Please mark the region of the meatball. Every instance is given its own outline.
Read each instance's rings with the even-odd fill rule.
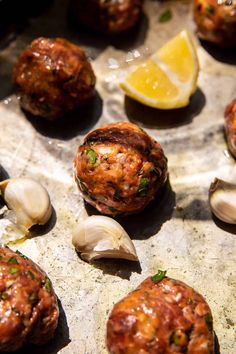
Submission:
[[[136,213],[142,210],[154,198],[156,194],[166,181],[167,177],[167,160],[159,143],[153,140],[149,135],[136,125],[126,122],[114,123],[99,129],[97,129],[88,134],[83,145],[79,147],[75,160],[75,176],[79,187],[86,201],[98,209],[101,213],[114,216],[120,214]]]
[[[142,11],[142,6],[143,0],[107,0],[109,1],[101,0],[73,0],[72,5],[74,16],[80,23],[88,27],[106,34],[114,34],[125,31],[135,26],[139,19]]]
[[[58,322],[59,312],[56,297],[51,282],[44,271],[43,271],[32,261],[18,251],[14,252],[10,249],[6,247],[0,246],[0,351],[11,352],[19,349],[27,342],[40,345],[49,341],[53,336]]]
[[[197,25],[199,37],[203,39],[214,43],[222,47],[228,47],[236,45],[236,0],[195,0],[194,7],[194,18]]]
[[[236,99],[235,99],[226,107],[225,112],[225,129],[228,146],[229,149],[233,156],[236,158]]]
[[[159,281],[155,276],[146,279],[137,289],[126,296],[125,298],[115,305],[109,317],[107,325],[107,346],[110,354],[176,354],[180,353],[199,354],[214,354],[214,341],[212,325],[212,316],[210,308],[203,297],[183,282],[166,277]]]
[[[94,92],[95,78],[92,68],[86,57],[85,52],[79,47],[62,38],[51,39],[43,38],[38,38],[31,43],[22,53],[15,64],[13,71],[13,80],[18,89],[22,108],[34,115],[44,117],[51,120],[57,119],[67,113],[76,109],[90,98]]]

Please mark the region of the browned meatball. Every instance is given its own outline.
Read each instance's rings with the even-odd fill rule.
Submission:
[[[73,0],[72,8],[75,16],[79,22],[91,28],[107,34],[113,34],[125,31],[135,26],[139,19],[142,11],[142,6],[143,0]]]
[[[58,38],[54,39],[38,38],[31,43],[22,53],[15,64],[13,71],[13,79],[19,91],[20,97],[20,101],[22,108],[37,116],[41,116],[53,120],[58,118],[69,112],[74,110],[89,99],[93,94],[95,83],[95,76],[91,66],[87,59],[84,51],[79,47],[64,39]]]
[[[125,298],[115,305],[110,315],[107,325],[107,346],[110,354],[176,354],[180,353],[199,354],[214,354],[214,346],[211,310],[203,297],[183,282],[165,277],[162,281],[160,276],[156,276],[147,278],[137,289],[126,296]]]
[[[194,18],[197,25],[199,37],[203,39],[214,43],[220,46],[225,47],[236,46],[236,0],[195,0],[194,11]]]
[[[44,271],[43,271],[33,262],[19,252],[14,252],[8,248],[0,246],[0,352],[4,351],[9,352],[17,350],[27,342],[40,345],[46,343],[53,337],[58,321],[59,312],[56,297],[51,282]]]
[[[167,176],[167,160],[159,143],[153,140],[149,135],[136,125],[126,122],[115,123],[96,130],[87,135],[83,145],[79,147],[75,161],[75,174],[78,185],[86,201],[94,206],[103,214],[112,215],[136,213],[142,210],[155,196],[158,191],[165,183]]]
[[[236,158],[236,99],[235,99],[226,107],[225,112],[225,129],[228,146],[230,151],[235,158]]]

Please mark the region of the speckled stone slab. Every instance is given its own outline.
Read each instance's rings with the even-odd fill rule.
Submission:
[[[0,154],[1,178],[23,176],[33,177],[41,182],[49,191],[54,209],[53,217],[48,227],[34,228],[31,233],[31,238],[14,246],[38,263],[50,275],[60,302],[61,314],[59,326],[53,341],[43,348],[26,348],[20,353],[105,354],[105,333],[108,314],[114,304],[148,276],[155,273],[159,268],[167,270],[169,276],[184,281],[205,296],[213,312],[215,332],[219,342],[221,354],[236,354],[235,326],[236,316],[235,293],[235,279],[236,227],[225,225],[212,216],[208,203],[208,187],[215,177],[235,182],[236,178],[235,160],[228,153],[223,130],[223,114],[225,106],[236,96],[236,64],[233,52],[224,53],[202,45],[195,37],[201,67],[197,90],[188,107],[174,111],[165,112],[145,107],[125,97],[118,87],[118,81],[131,68],[144,60],[167,40],[185,27],[195,36],[195,27],[192,17],[192,4],[185,1],[162,2],[146,0],[143,19],[136,31],[115,40],[102,37],[70,26],[66,1],[58,0],[39,16],[29,20],[13,40],[0,51]],[[169,185],[156,202],[140,215],[118,219],[134,241],[140,263],[112,260],[100,260],[91,265],[81,260],[70,243],[74,225],[95,210],[85,206],[73,178],[73,161],[77,147],[90,130],[119,120],[127,120],[139,124],[151,135],[161,143],[168,158],[169,174]],[[92,103],[79,112],[72,118],[54,124],[28,117],[21,111],[11,86],[11,68],[18,54],[33,39],[40,36],[53,37],[57,36],[66,37],[85,48],[92,61],[97,78],[97,92]],[[165,9],[171,9],[173,16],[170,22],[159,23],[159,16]]]

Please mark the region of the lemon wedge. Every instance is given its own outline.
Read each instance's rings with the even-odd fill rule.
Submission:
[[[144,63],[140,65],[126,77],[124,81],[120,83],[120,86],[128,96],[148,106],[161,109],[170,109],[183,107],[188,105],[190,97],[196,90],[197,86],[197,81],[199,70],[198,58],[194,44],[190,34],[185,29],[169,41],[160,49],[156,52]]]

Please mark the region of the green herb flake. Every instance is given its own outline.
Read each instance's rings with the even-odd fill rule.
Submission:
[[[103,158],[103,160],[107,161],[109,157],[106,155],[104,155]]]
[[[17,257],[11,257],[8,261],[9,264],[19,264],[16,258]]]
[[[172,18],[172,13],[170,9],[168,9],[162,13],[159,18],[159,22],[162,23],[164,23],[170,21]]]
[[[173,343],[177,346],[183,347],[182,348],[181,353],[185,352],[184,349],[188,343],[188,335],[183,331],[179,329],[175,331],[171,334],[169,341],[170,341],[170,344],[174,344]]]
[[[149,184],[149,180],[146,178],[141,178],[140,183],[138,189],[138,194],[141,196],[146,196],[148,190]]]
[[[28,257],[23,254],[18,250],[16,250],[16,253],[22,257],[23,258],[27,260],[30,259]]]
[[[193,299],[192,298],[188,298],[187,303],[189,305],[193,304]]]
[[[7,298],[7,294],[3,292],[0,292],[0,300],[6,300]]]
[[[44,286],[47,291],[47,292],[51,292],[52,290],[52,284],[49,278],[47,277],[46,277],[44,282]]]
[[[206,314],[204,318],[209,330],[212,330],[213,326],[213,320],[211,315],[210,314]]]
[[[209,14],[214,14],[215,10],[214,6],[210,4],[208,4],[206,8],[206,12]]]
[[[18,273],[19,272],[19,268],[13,267],[11,268],[10,269],[10,274],[13,274],[11,275]]]
[[[38,301],[38,295],[35,293],[31,293],[29,296],[29,300],[32,304],[36,304]]]
[[[87,151],[86,149],[86,154],[88,157],[90,163],[94,165],[95,164],[97,160],[97,156],[95,151],[92,149],[88,149]]]
[[[158,270],[157,274],[155,274],[152,278],[153,282],[158,283],[165,277],[167,271]]]

